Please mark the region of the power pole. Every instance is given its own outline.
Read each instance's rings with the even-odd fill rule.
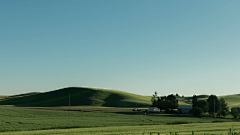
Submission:
[[[216,119],[215,112],[215,99],[214,102],[214,116]]]
[[[69,94],[69,110],[70,108],[70,92]]]

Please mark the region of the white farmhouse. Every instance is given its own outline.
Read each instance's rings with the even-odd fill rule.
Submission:
[[[160,109],[157,107],[150,107],[148,110],[148,112],[160,112]]]
[[[189,112],[192,108],[192,106],[182,105],[181,105],[177,108],[178,110],[178,112],[185,113],[189,113]]]

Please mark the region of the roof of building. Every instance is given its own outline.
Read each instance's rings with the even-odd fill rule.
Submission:
[[[192,106],[182,105],[181,105],[176,109],[192,109]]]

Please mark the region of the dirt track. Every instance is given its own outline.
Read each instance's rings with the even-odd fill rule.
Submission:
[[[114,108],[80,108],[79,106],[79,108],[59,107],[24,107],[8,106],[0,106],[2,108],[19,108],[32,109],[36,109],[51,110],[55,110],[70,111],[103,111],[118,112],[125,112],[132,111],[132,109],[128,109]]]

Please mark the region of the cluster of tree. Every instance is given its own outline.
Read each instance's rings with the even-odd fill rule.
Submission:
[[[238,118],[239,116],[240,115],[238,110],[237,109],[233,109],[231,113],[234,117],[234,118]]]
[[[178,104],[178,100],[175,98],[177,97],[172,94],[167,96],[163,96],[161,97],[157,95],[157,93],[156,91],[152,97],[151,102],[152,100],[152,107],[157,107],[161,109],[167,110],[171,110],[175,109],[179,106]]]
[[[229,112],[229,109],[226,102],[225,102],[224,98],[220,98],[219,101],[216,95],[212,95],[206,100],[208,101],[203,100],[199,100],[199,102],[196,95],[193,95],[192,101],[193,105],[193,109],[192,112],[195,116],[199,116],[203,115],[204,112],[209,112],[211,114],[215,115],[216,112],[218,117],[223,116],[225,117]]]

